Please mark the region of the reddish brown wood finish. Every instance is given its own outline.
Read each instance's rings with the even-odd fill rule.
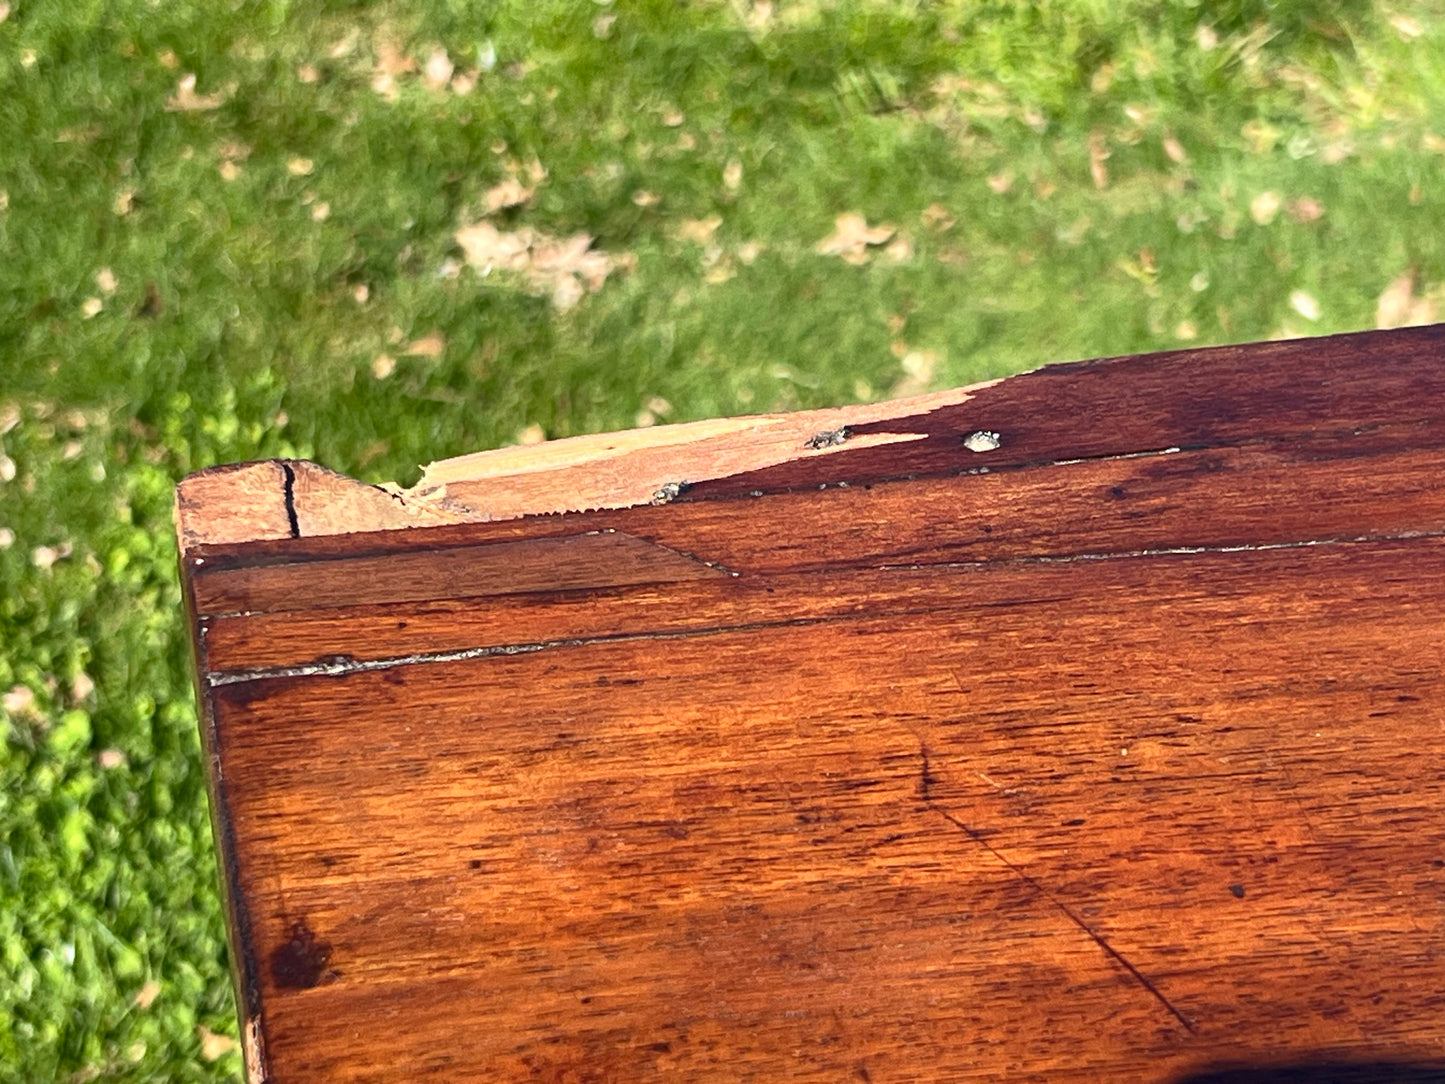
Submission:
[[[1445,496],[1436,479],[1445,432],[1445,331],[1428,329],[1057,366],[1003,382],[906,420],[922,439],[802,458],[697,485],[663,506],[285,539],[256,487],[296,465],[246,469],[241,511],[226,511],[220,475],[204,475],[182,520],[216,505],[224,536],[183,521],[183,569],[195,617],[205,734],[253,1080],[722,1081],[1185,1080],[1214,1066],[1361,1063],[1351,1081],[1445,1078]],[[982,429],[1001,435],[996,451],[969,452],[963,439]],[[256,508],[257,538],[234,527]]]

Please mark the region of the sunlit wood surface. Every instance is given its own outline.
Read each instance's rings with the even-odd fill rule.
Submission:
[[[951,397],[911,415],[830,428],[744,472],[688,479],[639,507],[483,521],[479,496],[417,514],[389,496],[299,463],[212,472],[182,484],[183,570],[193,611],[214,811],[230,905],[248,1064],[254,1080],[699,1081],[1181,1081],[1226,1066],[1356,1064],[1348,1080],[1440,1080],[1445,1042],[1445,327],[1055,366]],[[310,520],[297,513],[297,477],[335,487]]]

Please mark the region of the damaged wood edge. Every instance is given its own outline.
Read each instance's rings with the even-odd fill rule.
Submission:
[[[211,468],[188,476],[178,485],[175,521],[182,555],[200,545],[239,543],[514,519],[526,516],[667,504],[693,484],[839,451],[924,439],[927,427],[917,423],[935,410],[964,403],[997,380],[942,392],[879,403],[797,412],[712,420],[568,438],[531,446],[497,449],[431,463],[413,488],[369,485],[305,460],[272,460]],[[854,435],[853,427],[896,421],[900,431]]]
[[[265,1056],[264,1040],[259,1017],[253,1017],[246,1020],[241,1032],[242,1049],[244,1057],[245,1077],[248,1084],[266,1084],[268,1077]]]
[[[448,510],[444,501],[423,505],[409,502],[400,496],[304,460],[271,460],[210,468],[188,476],[177,487],[175,522],[182,556],[199,545],[287,539],[468,522],[477,518]]]

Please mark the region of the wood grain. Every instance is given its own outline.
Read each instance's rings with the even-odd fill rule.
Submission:
[[[776,462],[701,484],[662,505],[378,531],[363,508],[355,534],[184,530],[182,564],[195,623],[204,732],[253,1080],[739,1081],[1222,1080],[1246,1066],[1256,1079],[1445,1080],[1445,640],[1445,500],[1438,485],[1445,337],[1433,328],[1047,368],[884,423],[919,439]],[[215,473],[185,514],[236,524]],[[963,438],[986,427],[1005,439],[993,452],[970,452]],[[1118,424],[1080,431],[1080,418],[1111,410]]]

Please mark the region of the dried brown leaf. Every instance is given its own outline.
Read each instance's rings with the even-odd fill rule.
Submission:
[[[1381,294],[1377,302],[1376,327],[1382,329],[1424,325],[1436,322],[1438,310],[1432,297],[1415,297],[1416,278],[1413,271],[1401,275],[1392,281]]]
[[[176,91],[167,101],[165,107],[167,111],[180,112],[206,111],[218,108],[226,102],[228,95],[225,91],[206,95],[196,93],[197,76],[189,72],[179,80]]]
[[[162,992],[162,985],[157,981],[152,979],[144,983],[133,997],[133,1003],[142,1010],[148,1010]]]
[[[508,177],[487,191],[485,195],[485,203],[488,214],[504,208],[518,206],[527,202],[535,194],[535,188],[524,185],[516,177]]]
[[[835,231],[816,245],[818,254],[839,256],[848,262],[858,264],[866,262],[868,258],[868,247],[884,244],[896,233],[896,227],[885,224],[869,227],[863,215],[849,212],[835,217]]]
[[[405,355],[432,358],[441,356],[446,350],[446,338],[439,332],[433,331],[424,337],[414,340],[407,345],[403,351]]]
[[[1408,15],[1396,14],[1389,18],[1390,25],[1394,28],[1401,38],[1407,41],[1420,37],[1424,32],[1424,28],[1418,20]]]
[[[332,44],[328,51],[328,56],[332,59],[340,59],[350,55],[355,51],[359,42],[360,33],[358,29],[354,28],[343,37]]]
[[[413,72],[416,68],[415,59],[400,50],[396,44],[389,40],[382,40],[376,44],[375,50],[376,54],[375,73],[396,76]]]
[[[1413,302],[1414,276],[1412,272],[1407,272],[1390,282],[1377,300],[1376,327],[1380,329],[1396,328],[1404,325]]]
[[[910,261],[914,254],[914,245],[908,236],[900,234],[885,247],[884,252],[886,257],[894,262],[902,263]]]
[[[17,684],[0,697],[0,708],[8,715],[14,718],[39,718],[39,713],[36,704],[36,698],[34,693],[28,686]]]
[[[237,1045],[236,1040],[228,1036],[212,1032],[203,1025],[199,1025],[197,1029],[197,1034],[201,1042],[201,1055],[204,1061],[213,1062],[234,1050]]]
[[[1322,218],[1325,212],[1323,205],[1311,197],[1300,197],[1289,202],[1288,209],[1291,216],[1295,221],[1304,224],[1312,223]]]
[[[1267,190],[1256,195],[1250,203],[1250,215],[1254,222],[1260,225],[1268,225],[1274,221],[1281,207],[1281,200],[1275,192]]]
[[[549,293],[559,309],[566,310],[576,305],[586,292],[599,290],[611,272],[630,268],[631,260],[591,249],[592,238],[584,233],[565,238],[552,237],[527,227],[514,231],[501,231],[485,220],[457,231],[456,240],[469,264],[484,274],[496,269],[521,273],[528,286],[535,291]]]
[[[430,89],[438,91],[445,89],[453,75],[455,68],[445,49],[438,48],[431,53],[423,69],[423,81]]]
[[[901,359],[903,375],[893,386],[890,393],[892,397],[904,397],[917,394],[927,390],[934,376],[939,359],[937,354],[930,350],[907,350]]]
[[[1110,155],[1105,138],[1102,132],[1094,131],[1089,138],[1089,149],[1090,171],[1091,177],[1096,188],[1102,189],[1108,186],[1109,178],[1106,162]]]
[[[457,231],[455,238],[470,265],[486,272],[494,267],[506,269],[524,269],[530,262],[530,241],[526,232],[502,232],[489,222],[484,221]]]
[[[722,220],[720,216],[715,215],[700,219],[689,219],[681,221],[676,228],[676,235],[679,240],[705,246],[710,243],[713,235],[721,224]]]
[[[920,219],[925,228],[938,232],[943,232],[949,229],[955,224],[955,220],[947,208],[936,202],[927,207],[921,212]]]
[[[86,701],[95,690],[94,680],[83,671],[77,674],[72,681],[69,692],[72,700],[77,703]]]
[[[1289,299],[1291,307],[1301,316],[1312,322],[1320,320],[1321,310],[1318,300],[1311,294],[1303,290],[1296,290],[1291,292]]]

